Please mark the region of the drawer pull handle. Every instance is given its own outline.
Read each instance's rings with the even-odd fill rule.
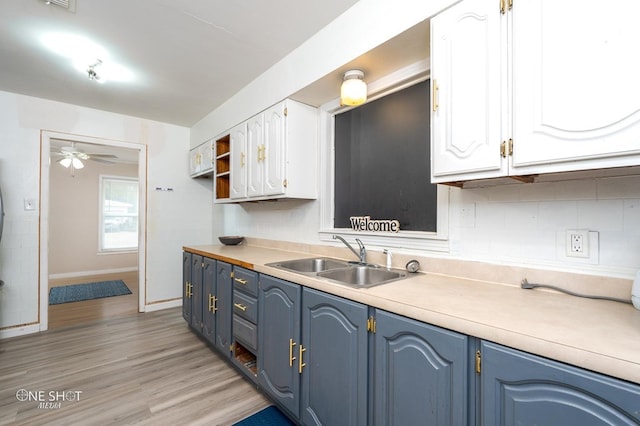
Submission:
[[[306,350],[301,344],[299,347],[299,374],[303,373],[302,372],[303,367],[307,366],[306,365],[303,361],[303,354]]]
[[[191,283],[187,281],[185,284],[185,291],[187,299],[192,297],[192,287],[193,287]]]
[[[293,347],[297,345],[296,344],[293,340],[294,339],[290,339],[289,342],[289,366],[292,367],[293,367],[293,363],[296,359],[295,355],[294,357],[293,354]]]
[[[243,285],[247,285],[247,280],[239,278],[234,278],[235,281]]]
[[[239,303],[234,303],[234,306],[240,310],[244,312],[244,310],[245,312],[247,308],[246,306]]]

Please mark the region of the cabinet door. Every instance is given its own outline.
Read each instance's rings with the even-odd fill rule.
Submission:
[[[230,356],[231,352],[232,318],[233,313],[231,308],[232,302],[232,292],[231,269],[231,265],[225,262],[217,261],[216,266],[216,293],[217,291],[216,332],[215,345],[225,356]]]
[[[304,287],[302,299],[302,346],[304,351],[298,353],[303,364],[302,381],[301,420],[304,425],[367,425],[367,361],[368,357],[367,320],[367,307],[361,304],[310,289]]]
[[[192,271],[192,293],[191,316],[191,326],[201,333],[203,324],[202,322],[203,306],[202,302],[203,288],[203,256],[193,254],[191,259]]]
[[[637,19],[640,14],[640,3],[636,0],[615,1],[615,6],[598,1],[570,0],[560,1],[540,0],[518,2],[513,9],[513,26],[514,132],[513,173],[577,170],[601,167],[615,167],[640,163],[640,63],[636,54],[640,31]]]
[[[199,147],[197,147],[190,150],[189,155],[189,171],[191,176],[195,176],[201,171],[202,165],[202,159]]]
[[[506,36],[506,20],[501,16],[496,0],[469,1],[465,0],[431,19],[432,116],[431,169],[433,183],[501,176],[506,175],[508,164],[500,152],[507,102]]]
[[[265,147],[264,140],[264,114],[259,114],[250,119],[247,123],[247,196],[259,196],[263,194],[264,166]]]
[[[286,142],[286,103],[282,102],[267,110],[264,114],[264,144],[263,153],[264,179],[263,190],[265,195],[270,195],[283,194],[285,191],[284,183],[286,178],[285,176],[286,152],[285,146]],[[293,141],[290,143],[302,143],[305,141]],[[306,155],[313,155],[316,153],[310,152]]]
[[[374,406],[374,425],[462,425],[467,423],[467,337],[461,334],[442,329],[379,310],[375,313],[376,331],[374,337],[374,366],[373,370]]]
[[[295,416],[299,417],[300,400],[299,350],[300,340],[300,310],[301,286],[261,274],[260,279],[259,302],[259,323],[269,325],[259,327],[258,381],[262,389]]]
[[[482,425],[579,425],[583,426],[596,425],[640,425],[639,403],[640,399],[640,386],[628,383],[584,370],[487,342],[482,342],[481,348],[482,356],[481,388],[482,398]]]
[[[202,333],[204,338],[212,344],[215,344],[215,335],[217,312],[219,304],[218,295],[216,289],[216,260],[205,257],[203,259],[202,284],[202,302],[203,322]]]
[[[191,308],[192,302],[191,285],[192,277],[191,270],[191,266],[192,254],[188,252],[183,252],[183,290],[182,313],[183,317],[187,323],[191,324]]]
[[[231,163],[230,170],[230,198],[234,199],[245,198],[247,194],[247,138],[246,122],[233,128],[230,133],[230,150]]]

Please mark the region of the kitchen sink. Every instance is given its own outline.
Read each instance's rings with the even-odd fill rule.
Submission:
[[[314,274],[323,271],[331,270],[350,266],[348,262],[329,258],[307,258],[305,259],[300,259],[278,262],[267,264],[269,266],[301,273],[310,274]]]
[[[269,266],[305,275],[310,276],[353,287],[364,288],[386,283],[402,279],[407,278],[408,274],[403,270],[385,268],[372,264],[364,264],[323,257],[317,258],[309,258],[290,260],[265,264]]]
[[[358,287],[369,287],[402,279],[407,277],[407,273],[397,270],[392,270],[374,266],[355,265],[350,267],[319,272],[317,276],[348,285]]]

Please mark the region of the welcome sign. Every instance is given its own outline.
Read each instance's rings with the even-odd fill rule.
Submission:
[[[350,221],[352,229],[356,231],[383,232],[392,232],[397,233],[400,229],[400,224],[398,220],[371,220],[370,216],[351,216]]]

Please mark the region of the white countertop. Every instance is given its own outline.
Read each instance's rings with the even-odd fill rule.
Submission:
[[[554,292],[535,290],[524,290],[516,286],[430,273],[420,273],[406,279],[368,288],[354,288],[264,265],[274,262],[316,256],[309,253],[245,245],[232,246],[208,245],[204,246],[184,246],[185,250],[226,261],[266,274],[445,328],[640,384],[640,312],[631,305],[610,301],[579,298]]]

